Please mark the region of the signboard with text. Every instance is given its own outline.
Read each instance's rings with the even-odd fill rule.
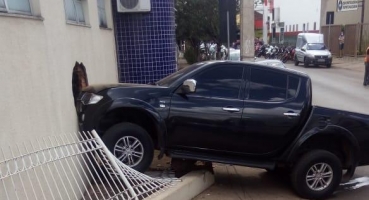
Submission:
[[[359,4],[359,0],[337,0],[337,11],[340,12],[345,11],[349,11],[358,10]]]

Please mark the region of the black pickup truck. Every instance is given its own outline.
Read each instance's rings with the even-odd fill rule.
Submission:
[[[337,188],[341,182],[349,180],[354,174],[356,167],[369,164],[369,116],[362,114],[320,107],[312,105],[312,84],[308,75],[293,70],[268,66],[249,62],[213,61],[195,64],[176,72],[157,82],[146,84],[121,84],[89,86],[82,91],[77,102],[80,130],[87,131],[94,129],[98,132],[109,149],[125,164],[139,171],[145,171],[152,161],[155,149],[160,150],[159,158],[165,154],[173,158],[188,159],[233,164],[266,169],[270,171],[278,170],[289,171],[294,188],[298,195],[305,198],[324,198],[330,196]]]

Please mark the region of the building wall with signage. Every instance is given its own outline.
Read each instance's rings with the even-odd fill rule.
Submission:
[[[329,20],[329,16],[331,16],[331,23],[334,25],[340,25],[353,24],[360,23],[361,21],[361,16],[362,12],[361,3],[357,1],[353,0],[322,0],[321,3],[321,26],[329,25],[328,24]],[[369,23],[369,2],[365,4],[365,8],[364,23]]]

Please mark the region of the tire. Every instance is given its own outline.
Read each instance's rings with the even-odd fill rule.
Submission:
[[[297,66],[299,65],[299,62],[296,56],[295,55],[295,59],[293,60],[295,60],[294,65]]]
[[[309,63],[307,61],[305,57],[304,62],[304,67],[307,68],[309,67]]]
[[[298,162],[294,167],[291,175],[291,179],[293,187],[297,194],[303,198],[312,199],[323,199],[328,197],[336,190],[339,185],[341,181],[342,175],[342,168],[341,163],[337,156],[327,151],[321,150],[314,150],[304,155]],[[321,168],[322,164],[326,165],[324,172],[328,173],[330,171],[333,175],[330,177],[326,177],[325,179],[328,183],[325,188],[319,181],[315,189],[310,187],[309,184],[313,184],[315,180],[311,180],[309,183],[306,179],[308,175],[312,173],[313,166],[317,166],[317,168]],[[316,175],[320,176],[321,174]],[[320,186],[320,188],[317,187]]]
[[[150,136],[145,129],[135,124],[129,123],[120,123],[113,126],[109,129],[105,133],[102,138],[103,141],[109,150],[120,160],[125,164],[134,169],[140,172],[145,172],[149,167],[153,159],[154,151],[154,145],[152,140]],[[135,157],[133,153],[126,155],[127,150],[122,148],[128,147],[124,143],[131,145],[135,144],[136,148],[132,149],[136,151]],[[131,163],[128,162],[129,158],[132,159]],[[137,153],[142,153],[142,157],[141,155]],[[121,149],[117,149],[118,146]],[[125,140],[126,142],[122,141]]]
[[[331,68],[331,64],[327,64],[326,66],[327,68]]]

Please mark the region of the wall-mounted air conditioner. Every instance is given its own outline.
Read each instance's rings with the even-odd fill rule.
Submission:
[[[117,11],[123,13],[143,12],[147,12],[151,11],[151,1],[149,0],[117,0]]]

